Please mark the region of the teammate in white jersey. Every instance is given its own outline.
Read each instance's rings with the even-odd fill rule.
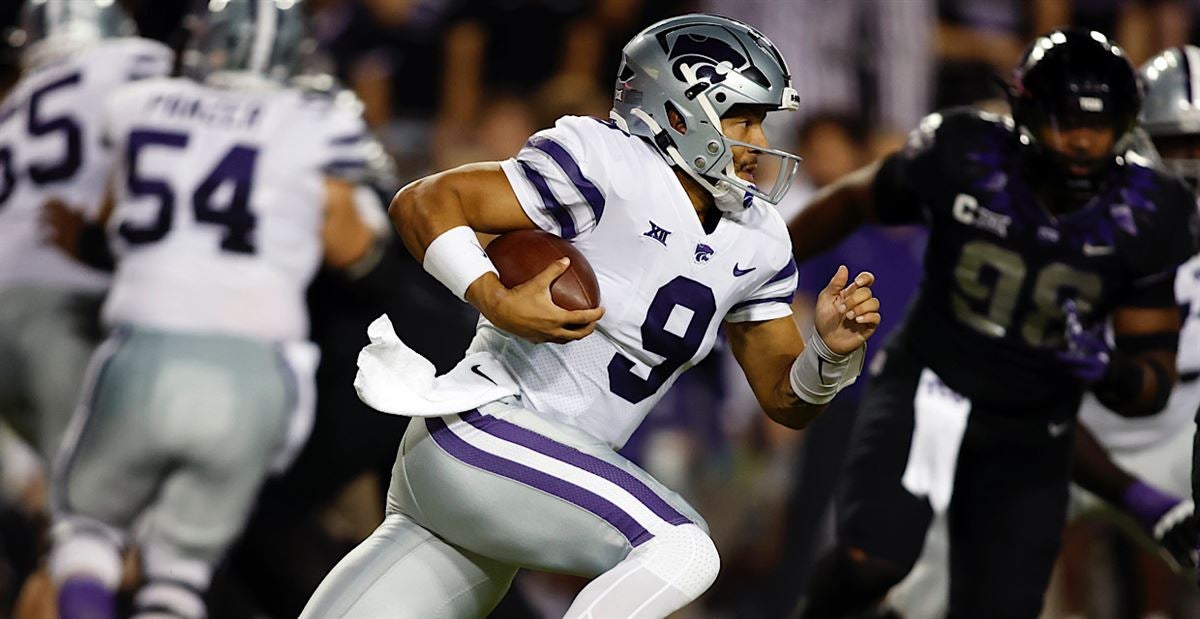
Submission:
[[[72,413],[88,358],[100,338],[96,316],[108,279],[106,274],[73,261],[42,239],[37,218],[44,203],[60,200],[93,216],[99,206],[112,162],[110,152],[100,141],[101,102],[117,87],[133,80],[166,75],[171,69],[174,53],[158,42],[137,38],[132,23],[114,2],[48,0],[27,3],[22,15],[21,35],[27,40],[21,52],[22,77],[0,104],[0,368],[0,412],[34,442],[47,463],[51,460]]]
[[[785,64],[773,44],[750,26],[722,17],[690,14],[654,24],[624,48],[611,121],[568,116],[533,136],[514,160],[468,165],[417,181],[398,192],[391,206],[392,219],[409,249],[440,282],[479,309],[483,317],[467,358],[444,380],[455,383],[402,403],[392,412],[431,415],[409,424],[393,474],[387,517],[375,533],[340,563],[312,597],[302,617],[473,617],[488,614],[520,567],[593,577],[568,610],[570,617],[662,617],[700,596],[716,577],[720,562],[703,520],[686,502],[616,452],[679,375],[709,353],[722,321],[731,346],[766,414],[784,426],[803,428],[860,369],[863,347],[880,319],[868,272],[850,279],[842,266],[817,302],[815,334],[805,343],[789,309],[798,278],[784,222],[774,208],[794,173],[797,157],[767,148],[761,122],[769,111],[795,109],[798,101]],[[538,228],[572,241],[597,273],[604,309],[567,311],[552,304],[547,286],[568,266],[560,261],[521,286],[505,289],[474,235]],[[360,356],[359,395],[387,391],[421,363],[392,376],[371,374],[370,359],[383,349],[382,363],[413,355],[392,338],[381,320],[371,327],[374,344]],[[475,374],[481,399],[467,409],[437,410],[437,403],[468,398]],[[752,182],[770,179],[773,188],[761,192]],[[488,401],[497,388],[510,394]]]
[[[365,165],[365,129],[360,117],[330,99],[286,87],[307,39],[301,5],[270,0],[235,0],[208,4],[183,58],[187,74],[204,82],[162,78],[131,85],[114,94],[104,109],[106,137],[119,157],[114,175],[112,209],[102,213],[117,260],[111,289],[102,314],[115,333],[93,357],[81,404],[56,465],[53,493],[55,516],[50,571],[59,588],[59,614],[64,617],[112,617],[122,546],[136,540],[141,553],[144,580],[134,600],[136,616],[202,617],[211,568],[242,527],[265,475],[284,461],[309,429],[312,383],[317,353],[308,342],[304,291],[320,262],[349,269],[369,252],[374,235],[356,214],[350,177]],[[133,541],[129,530],[146,513]]]

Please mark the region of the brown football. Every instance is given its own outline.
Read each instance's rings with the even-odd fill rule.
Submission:
[[[599,285],[593,269],[583,256],[570,242],[552,234],[538,230],[523,230],[503,234],[487,245],[486,252],[498,270],[501,283],[510,289],[533,278],[556,260],[566,256],[571,262],[567,270],[555,280],[551,286],[552,299],[556,305],[569,310],[592,309],[600,306]]]

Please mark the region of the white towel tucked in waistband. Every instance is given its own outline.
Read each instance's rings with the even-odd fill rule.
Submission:
[[[950,502],[954,484],[958,457],[971,406],[969,399],[948,388],[934,372],[926,368],[922,372],[914,399],[915,426],[907,464],[902,479],[902,485],[915,496],[927,496],[934,513],[944,513]]]
[[[358,355],[358,371],[354,384],[359,397],[364,403],[381,412],[406,416],[441,416],[470,410],[486,403],[520,393],[517,384],[494,356],[486,352],[468,355],[448,373],[436,377],[433,364],[403,343],[396,334],[388,317],[384,315],[372,322],[367,331],[371,342]]]

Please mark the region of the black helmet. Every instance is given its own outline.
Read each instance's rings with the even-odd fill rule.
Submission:
[[[1028,48],[1014,71],[1009,97],[1015,123],[1023,143],[1032,147],[1035,169],[1066,182],[1068,192],[1085,199],[1095,193],[1109,166],[1116,162],[1121,140],[1134,127],[1141,102],[1141,95],[1135,71],[1120,48],[1101,33],[1082,29],[1063,29],[1038,37]],[[1107,127],[1113,130],[1113,148],[1101,160],[1076,158],[1049,149],[1041,141],[1042,130],[1047,126],[1058,129],[1070,129],[1080,127]],[[1086,174],[1072,171],[1072,167],[1088,169]]]

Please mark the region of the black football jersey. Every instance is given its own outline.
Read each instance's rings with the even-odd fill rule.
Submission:
[[[1057,362],[1054,352],[1064,347],[1063,301],[1075,298],[1085,325],[1103,321],[1115,307],[1172,305],[1171,283],[1174,269],[1197,251],[1197,213],[1195,197],[1183,184],[1132,153],[1113,165],[1097,196],[1071,212],[1055,215],[1042,206],[1031,183],[1018,134],[1007,118],[971,110],[957,110],[925,117],[903,150],[884,160],[873,187],[877,214],[884,223],[925,223],[930,230],[921,288],[895,341],[907,346],[951,388],[979,403],[1018,414],[1077,400],[1082,389]]]

